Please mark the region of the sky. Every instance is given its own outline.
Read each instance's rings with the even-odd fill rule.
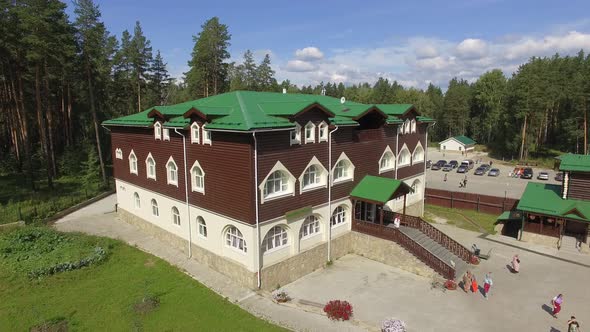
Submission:
[[[269,1],[127,0],[96,0],[108,30],[119,38],[124,30],[133,31],[135,21],[139,21],[154,50],[160,50],[171,75],[179,80],[188,69],[187,63],[194,45],[193,37],[199,33],[204,22],[215,15],[228,26],[231,36],[230,61],[241,62],[244,52],[250,48],[258,62],[268,53],[278,81],[287,79],[298,85],[315,85],[321,82],[342,82],[348,85],[361,82],[373,83],[380,77],[396,80],[404,86],[422,88],[431,83],[445,88],[451,78],[458,77],[473,81],[484,72],[497,68],[502,69],[508,77],[532,56],[575,55],[581,48],[590,53],[590,1],[567,0],[555,1],[482,0],[410,1],[362,0]],[[68,12],[72,16],[72,4],[68,3]]]

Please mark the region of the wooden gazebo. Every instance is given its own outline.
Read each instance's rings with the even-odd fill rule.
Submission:
[[[403,196],[403,203],[402,222],[404,222],[406,211],[406,195],[411,192],[411,188],[402,181],[394,179],[367,175],[361,180],[351,192],[350,197],[354,204],[354,218],[358,221],[369,222],[383,225],[393,222],[394,216],[393,212],[384,210],[385,204],[392,200]]]

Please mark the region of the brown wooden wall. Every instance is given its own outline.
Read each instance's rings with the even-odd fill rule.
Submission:
[[[425,203],[450,208],[474,210],[487,213],[500,215],[502,212],[516,209],[519,201],[518,199],[500,197],[476,194],[475,193],[457,192],[430,188],[426,188],[425,195]]]
[[[590,200],[590,174],[586,173],[572,172],[570,174],[568,190],[568,198],[571,199]]]

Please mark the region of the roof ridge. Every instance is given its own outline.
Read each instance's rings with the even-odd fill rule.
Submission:
[[[237,91],[235,92],[240,108],[241,112],[247,125],[248,129],[250,129],[254,126],[251,120],[250,115],[241,95],[241,91]]]

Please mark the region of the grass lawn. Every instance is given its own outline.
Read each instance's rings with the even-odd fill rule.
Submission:
[[[457,227],[473,231],[482,232],[482,229],[491,234],[495,234],[494,225],[498,216],[490,214],[478,212],[473,210],[453,209],[432,205],[425,205],[425,211],[424,216],[425,220],[435,223],[441,223],[441,219],[445,219],[447,224],[455,225]],[[470,222],[469,220],[475,222],[479,227]],[[469,218],[468,221],[465,217]]]
[[[67,320],[68,330],[81,331],[282,331],[279,327],[257,318],[208,289],[165,261],[115,240],[76,234],[64,234],[65,238],[53,236],[49,241],[37,239],[28,245],[29,238],[21,236],[16,240],[8,240],[12,233],[0,233],[0,331],[28,331],[31,327],[59,317]],[[98,246],[107,249],[107,259],[88,267],[31,280],[24,271],[34,266],[50,265],[61,259],[71,260],[87,255],[88,248]],[[146,297],[159,299],[159,305],[147,312],[139,312],[134,306]],[[6,244],[25,243],[11,252],[7,253]],[[25,251],[31,254],[23,258]],[[22,261],[29,262],[23,265]]]
[[[38,188],[37,192],[32,191],[29,184],[22,175],[16,174],[0,176],[0,224],[14,222],[21,219],[26,221],[27,223],[39,221],[51,216],[58,212],[99,194],[102,190],[95,186],[89,188],[84,185],[81,177],[67,176],[54,180],[54,190],[52,191],[47,187],[46,180],[36,182]]]

